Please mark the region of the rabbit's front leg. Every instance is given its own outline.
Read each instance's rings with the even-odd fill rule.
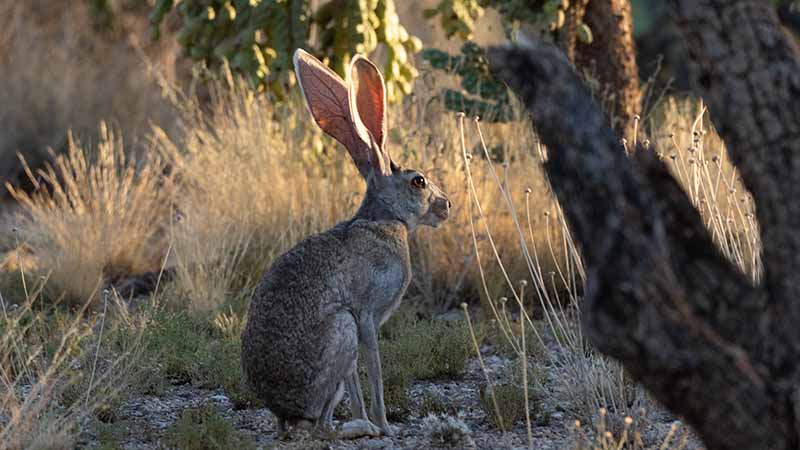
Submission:
[[[396,432],[396,427],[390,426],[387,421],[384,400],[384,392],[382,378],[382,372],[378,345],[377,324],[372,314],[366,314],[361,317],[359,325],[360,342],[364,357],[370,394],[370,418],[382,431],[386,435],[394,435]]]

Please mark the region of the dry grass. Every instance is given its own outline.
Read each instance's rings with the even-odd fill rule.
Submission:
[[[160,89],[150,76],[138,53],[129,40],[129,36],[138,37],[144,47],[144,51],[165,70],[174,71],[177,50],[175,41],[167,38],[156,44],[147,41],[147,11],[120,17],[119,31],[113,35],[97,33],[92,28],[87,1],[70,2],[46,0],[32,0],[24,2],[4,2],[0,7],[0,64],[5,68],[0,74],[0,164],[0,178],[25,183],[16,154],[21,151],[35,169],[48,158],[47,149],[52,148],[59,152],[66,150],[68,144],[67,131],[71,129],[75,136],[94,136],[99,122],[105,119],[120,128],[127,142],[131,144],[149,128],[150,121],[167,125],[173,114],[170,104],[161,97]]]
[[[488,309],[510,347],[526,368],[531,343],[525,341],[527,327],[538,341],[532,344],[545,349],[545,360],[555,370],[554,383],[540,387],[549,393],[545,398],[578,419],[627,431],[633,417],[643,421],[654,407],[643,388],[634,383],[619,364],[593,351],[580,330],[580,296],[585,277],[581,259],[560,210],[545,213],[562,229],[554,239],[546,227],[544,241],[536,224],[531,223],[532,209],[541,206],[526,199],[520,203],[515,194],[498,175],[494,188],[505,192],[501,203],[487,203],[480,198],[484,194],[474,181],[478,168],[464,143],[463,156],[468,168],[467,178],[471,183],[470,208],[476,210],[476,217],[470,222],[481,275],[485,280],[492,271],[489,260],[499,269],[507,293],[503,297],[493,296],[484,280]],[[699,211],[714,239],[725,254],[755,281],[761,277],[760,246],[751,197],[743,189],[734,169],[727,160],[723,144],[704,115],[705,108],[690,101],[681,102],[669,99],[655,114],[649,130],[660,153]],[[483,256],[476,230],[484,229],[488,240],[493,241],[495,230],[487,217],[501,207],[512,215],[518,239],[518,253],[524,257],[529,272],[522,278],[515,277],[507,268],[507,258],[493,247]],[[545,311],[546,332],[555,344],[546,346],[543,334],[527,312],[539,307]],[[509,309],[516,306],[522,313],[518,322],[509,319]],[[607,448],[610,444],[601,440],[589,444],[590,448]],[[546,150],[540,150],[540,163],[546,160]],[[487,376],[490,394],[492,380]],[[531,425],[527,418],[529,437]],[[542,256],[550,259],[543,263]]]
[[[0,448],[12,450],[31,449],[51,450],[75,448],[79,425],[104,412],[112,404],[135,369],[138,340],[136,328],[131,322],[125,324],[124,339],[120,338],[118,326],[104,320],[114,307],[108,297],[102,314],[89,317],[81,315],[64,315],[50,309],[43,311],[39,309],[44,281],[31,286],[27,297],[20,305],[8,303],[0,294],[0,425]],[[117,334],[116,347],[113,353],[109,351],[109,336]]]
[[[173,138],[165,131],[156,129],[151,138],[180,181],[179,193],[175,197],[181,220],[171,227],[172,254],[178,270],[175,282],[179,297],[187,301],[191,309],[201,314],[213,310],[242,289],[251,289],[273,258],[307,235],[324,230],[353,214],[362,199],[364,184],[346,153],[317,129],[299,99],[283,106],[275,106],[266,96],[255,96],[229,73],[211,88],[211,100],[202,107],[188,98],[179,107],[183,114],[179,121],[180,138]],[[440,311],[449,309],[465,298],[478,303],[484,296],[475,269],[475,253],[470,242],[466,180],[459,148],[455,116],[442,110],[437,103],[424,101],[425,93],[390,111],[390,152],[402,165],[426,171],[449,195],[455,206],[452,217],[442,230],[421,230],[411,240],[414,277],[408,296],[411,301]],[[496,161],[506,186],[535,188],[527,197],[543,210],[553,209],[553,200],[524,143],[532,137],[530,131],[518,123],[492,127],[487,138],[499,156]],[[487,216],[498,235],[498,250],[514,260],[512,272],[525,270],[524,260],[516,254],[517,243],[512,216],[498,209]],[[488,169],[475,175],[484,203],[498,203],[501,193],[491,187],[494,182]],[[544,243],[548,229],[553,237],[560,233],[559,228],[546,226],[549,219],[540,213],[533,220],[537,235]],[[498,277],[488,277],[489,292],[504,288]],[[553,267],[551,260],[561,252],[543,257],[542,266]],[[488,243],[481,233],[479,247],[485,249]]]
[[[70,137],[67,154],[53,156],[54,163],[33,173],[29,168],[27,172],[36,190],[31,194],[6,186],[25,211],[19,218],[18,239],[32,249],[37,261],[39,273],[48,277],[47,287],[51,298],[60,299],[63,295],[67,302],[80,304],[88,299],[96,300],[99,292],[108,281],[121,277],[140,274],[158,269],[165,255],[166,235],[163,230],[169,219],[169,200],[172,194],[171,177],[162,175],[164,166],[157,157],[150,158],[146,164],[140,164],[126,156],[122,140],[105,125],[100,124],[100,143],[93,152]]]
[[[651,122],[651,134],[658,150],[676,178],[684,188],[695,207],[699,210],[713,238],[724,254],[755,282],[761,279],[763,270],[760,257],[761,242],[755,215],[755,208],[752,197],[743,187],[734,167],[728,157],[721,139],[714,130],[703,104],[690,100],[669,99]]]

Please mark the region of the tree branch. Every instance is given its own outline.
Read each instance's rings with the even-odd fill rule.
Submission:
[[[800,60],[795,42],[781,27],[772,4],[766,1],[720,0],[671,0],[670,4],[677,17],[692,59],[691,67],[694,89],[709,105],[711,117],[757,206],[756,213],[762,234],[765,284],[769,293],[770,315],[763,327],[772,329],[784,338],[775,340],[777,347],[764,350],[773,354],[769,363],[775,371],[783,371],[787,383],[795,383],[797,376],[794,363],[789,370],[787,364],[800,358],[800,285],[794,278],[800,269],[800,204],[797,200],[800,196]]]
[[[617,359],[663,403],[695,426],[711,448],[783,448],[789,421],[778,423],[784,433],[776,433],[775,423],[765,423],[764,417],[790,417],[793,413],[783,390],[774,391],[768,369],[756,359],[756,349],[764,347],[763,333],[742,331],[753,328],[753,320],[764,308],[766,293],[753,285],[721,255],[710,238],[697,211],[660,161],[646,150],[634,166],[608,128],[601,112],[562,55],[546,44],[534,42],[525,47],[491,48],[489,55],[492,68],[517,93],[532,116],[540,137],[550,150],[546,170],[582,253],[587,267],[587,285],[582,305],[588,334],[597,348]],[[747,433],[730,433],[747,425]]]

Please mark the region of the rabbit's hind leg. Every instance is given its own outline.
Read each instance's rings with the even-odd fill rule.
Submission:
[[[325,405],[321,418],[321,428],[328,430],[332,430],[333,426],[332,424],[333,414],[336,407],[341,400],[343,396],[344,392],[344,383],[340,381],[339,385],[334,394]]]
[[[358,340],[357,329],[354,317],[350,312],[342,311],[330,318],[325,331],[325,347],[322,353],[321,370],[316,375],[312,388],[315,394],[311,396],[313,400],[305,408],[305,417],[316,417],[316,425],[319,430],[332,430],[332,420],[334,410],[343,396],[346,378],[356,363],[358,353]]]

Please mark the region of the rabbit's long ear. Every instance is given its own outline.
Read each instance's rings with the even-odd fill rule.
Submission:
[[[361,139],[370,144],[371,151],[369,154],[371,163],[375,172],[385,175],[391,175],[391,159],[385,149],[386,131],[387,124],[386,117],[386,99],[384,81],[377,67],[364,57],[357,55],[352,58],[348,75],[349,100],[351,119],[355,130]]]
[[[321,129],[346,147],[362,175],[367,178],[373,167],[371,163],[372,159],[369,140],[365,140],[356,132],[351,117],[347,85],[338,75],[313,56],[301,49],[296,49],[293,58],[297,80],[312,116]]]

